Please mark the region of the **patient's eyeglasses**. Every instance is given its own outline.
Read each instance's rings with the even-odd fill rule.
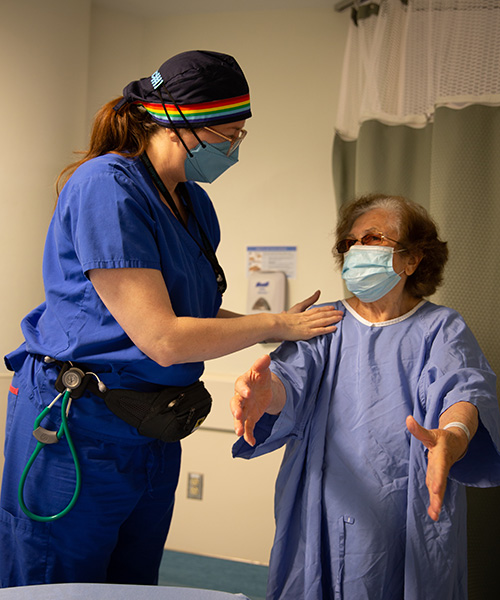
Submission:
[[[337,253],[343,254],[349,251],[351,247],[359,241],[363,245],[371,245],[376,246],[383,245],[383,241],[388,240],[400,244],[400,242],[391,238],[380,232],[375,233],[371,233],[365,234],[362,238],[358,239],[349,238],[339,241],[336,247]]]
[[[217,135],[227,141],[231,142],[229,149],[226,156],[229,156],[235,152],[247,135],[247,131],[243,129],[239,130],[233,137],[229,137],[209,127],[205,126],[204,129],[212,133]]]

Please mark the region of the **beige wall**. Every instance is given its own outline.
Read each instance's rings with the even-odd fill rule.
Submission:
[[[219,257],[230,283],[223,304],[231,310],[245,312],[247,285],[245,267],[247,245],[297,245],[297,278],[289,282],[290,305],[321,288],[323,301],[340,298],[343,290],[330,253],[335,225],[335,207],[331,168],[331,158],[339,79],[348,17],[325,9],[219,13],[146,19],[90,6],[90,0],[8,1],[0,22],[0,52],[13,60],[0,63],[0,75],[12,77],[16,103],[1,94],[2,114],[14,114],[6,125],[9,144],[0,146],[1,211],[4,230],[1,265],[4,284],[0,347],[3,354],[20,343],[19,320],[42,299],[40,268],[43,240],[53,201],[51,182],[73,150],[84,146],[90,119],[100,105],[118,94],[131,79],[150,75],[168,56],[187,49],[212,49],[235,55],[249,79],[254,117],[247,122],[249,134],[240,151],[240,163],[208,188],[221,221],[222,235]],[[235,377],[248,368],[256,357],[274,347],[262,345],[207,363],[206,382],[214,397],[214,409],[205,427],[183,443],[183,465],[172,529],[167,546],[173,549],[267,563],[273,532],[273,485],[282,452],[250,462],[231,459],[230,449],[235,437],[231,430],[232,419],[227,408]],[[188,472],[204,474],[204,498],[200,501],[186,498]],[[36,83],[35,106],[28,90]],[[7,388],[9,379],[5,374],[0,384]]]
[[[53,185],[57,174],[70,159],[72,150],[85,142],[85,114],[87,102],[87,83],[90,10],[90,0],[75,1],[59,0],[2,0],[0,23],[0,113],[2,117],[2,142],[0,146],[0,222],[2,230],[0,237],[0,276],[2,283],[2,294],[0,298],[0,357],[16,347],[23,341],[19,324],[22,317],[43,300],[41,260],[45,235],[55,198]],[[3,443],[4,422],[8,386],[11,379],[1,360],[0,365],[0,448]],[[3,466],[3,452],[0,456],[0,466]]]
[[[53,185],[56,175],[70,159],[72,150],[84,144],[87,89],[90,1],[44,0],[2,0],[0,15],[0,111],[2,117],[2,142],[0,146],[0,220],[2,231],[0,238],[0,274],[2,282],[0,352],[2,356],[21,342],[19,323],[24,315],[43,299],[41,272],[41,258],[46,230],[55,200]]]

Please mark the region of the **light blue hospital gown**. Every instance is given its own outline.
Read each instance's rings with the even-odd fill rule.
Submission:
[[[467,597],[465,484],[484,487],[500,484],[500,421],[495,389],[496,379],[470,330],[456,311],[424,301],[399,319],[373,324],[360,317],[346,302],[335,305],[346,313],[336,332],[305,342],[284,342],[273,355],[272,370],[284,383],[288,402],[279,417],[264,415],[256,427],[257,446],[253,449],[240,438],[233,450],[233,455],[251,459],[287,444],[276,487],[276,535],[271,555],[268,600],[459,600]],[[427,514],[428,492],[425,483],[427,461],[425,447],[408,433],[404,420],[411,414],[426,428],[437,428],[440,414],[454,403],[466,400],[478,406],[480,425],[466,456],[452,467],[439,523],[433,522]]]

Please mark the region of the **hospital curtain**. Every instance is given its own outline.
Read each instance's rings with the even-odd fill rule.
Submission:
[[[500,3],[495,0],[381,0],[379,4],[372,2],[358,4],[351,20],[345,52],[333,153],[333,174],[337,202],[342,203],[362,193],[375,192],[404,195],[424,205],[438,222],[441,235],[449,244],[450,258],[446,268],[444,284],[433,300],[458,309],[473,330],[494,370],[500,375],[500,316],[496,309],[500,301],[499,233],[500,229]]]
[[[500,376],[500,268],[500,39],[500,3],[496,0],[382,0],[375,2],[354,2],[345,52],[333,152],[333,176],[338,205],[361,193],[378,192],[405,196],[422,204],[428,209],[439,225],[441,237],[448,242],[450,258],[445,271],[444,283],[432,300],[457,309],[464,317],[476,336],[494,371]],[[491,597],[496,572],[490,569],[498,554],[496,542],[500,533],[500,487],[485,494],[469,490],[469,599]]]

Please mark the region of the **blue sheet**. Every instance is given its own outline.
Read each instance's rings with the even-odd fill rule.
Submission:
[[[457,600],[467,598],[465,485],[485,486],[500,485],[500,421],[495,389],[496,379],[470,330],[455,311],[423,301],[413,311],[394,321],[373,324],[361,318],[345,303],[336,305],[347,312],[335,333],[306,342],[284,342],[273,355],[271,368],[286,386],[287,404],[278,418],[266,414],[257,425],[255,449],[240,440],[234,446],[233,455],[250,459],[287,444],[276,487],[276,534],[270,562],[268,599],[305,600],[419,600],[426,598]],[[427,517],[428,493],[425,483],[426,449],[406,430],[405,419],[410,413],[426,428],[437,428],[441,413],[459,400],[471,402],[479,409],[480,425],[464,459],[455,464],[451,471],[442,512],[438,523]]]
[[[30,586],[4,589],[0,591],[0,598],[7,600],[57,600],[87,600],[91,598],[95,600],[249,600],[246,596],[239,594],[232,594],[216,591],[186,588],[168,587],[110,585],[100,584],[60,584],[56,585]]]

